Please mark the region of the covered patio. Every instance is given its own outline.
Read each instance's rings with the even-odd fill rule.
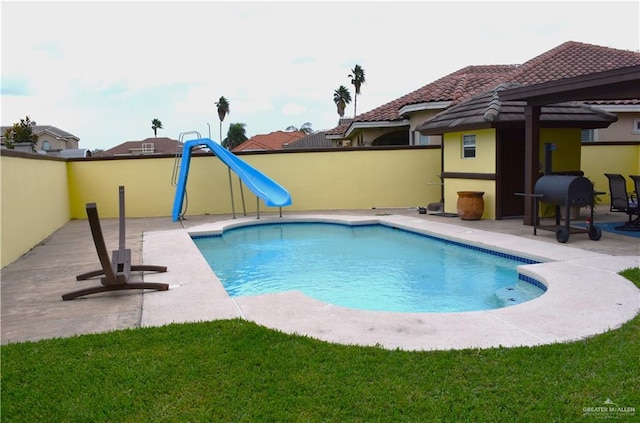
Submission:
[[[541,111],[543,106],[569,101],[627,100],[640,103],[640,66],[632,66],[623,68],[611,70],[545,83],[507,89],[498,94],[500,101],[525,101],[525,161],[524,165],[525,177],[525,193],[530,195],[524,198],[525,205],[524,224],[531,226],[535,224],[534,207],[534,199],[531,195],[534,191],[535,184],[539,176]]]

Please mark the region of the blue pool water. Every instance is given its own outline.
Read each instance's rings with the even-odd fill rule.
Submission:
[[[279,223],[246,226],[225,231],[222,235],[194,237],[194,241],[230,296],[235,297],[297,290],[326,303],[353,308],[380,311],[411,312],[444,312],[494,309],[527,301],[544,294],[544,286],[536,281],[519,278],[516,266],[533,261],[465,247],[456,243],[382,225],[355,226],[320,223]]]

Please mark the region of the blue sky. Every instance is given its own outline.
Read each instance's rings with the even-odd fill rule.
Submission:
[[[231,112],[223,122],[223,139],[230,123],[245,122],[248,137],[310,122],[315,130],[335,128],[339,117],[332,99],[334,90],[343,85],[354,91],[348,76],[355,63],[365,68],[366,82],[356,104],[359,115],[468,65],[520,64],[569,40],[634,51],[640,51],[640,1],[630,1],[567,1],[508,1],[312,2],[304,1],[292,2],[169,2],[165,1],[109,2],[80,1],[68,2],[2,2],[1,15],[2,125],[11,125],[28,115],[39,124],[53,125],[80,137],[80,148],[107,149],[124,142],[152,137],[151,120],[158,117],[164,125],[157,135],[178,139],[180,133],[196,130],[219,141],[219,123],[215,103],[221,95],[229,99]],[[353,115],[353,103],[346,108],[345,117]]]

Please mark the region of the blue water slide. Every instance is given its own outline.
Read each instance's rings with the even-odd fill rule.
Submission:
[[[263,200],[267,206],[276,207],[288,206],[292,204],[291,196],[287,190],[265,174],[256,169],[238,157],[209,138],[201,138],[190,140],[184,143],[179,175],[176,188],[172,216],[174,222],[179,220],[185,194],[190,162],[193,148],[200,146],[206,146],[226,165],[238,175],[241,180],[255,195]]]

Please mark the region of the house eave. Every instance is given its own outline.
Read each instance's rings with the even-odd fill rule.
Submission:
[[[452,102],[450,101],[439,101],[435,102],[426,102],[414,104],[407,105],[400,108],[398,112],[401,117],[409,113],[431,110],[443,110],[450,106]]]
[[[350,126],[346,132],[344,136],[348,138],[356,129],[388,128],[401,127],[410,125],[410,120],[404,119],[400,121],[384,121],[362,122],[353,122]]]
[[[454,132],[462,132],[476,130],[489,129],[495,126],[489,123],[483,124],[479,123],[470,124],[453,127],[440,127],[424,129],[416,129],[423,135],[443,135],[447,133]]]
[[[453,132],[462,132],[486,129],[496,129],[519,128],[524,129],[525,125],[525,120],[515,120],[513,121],[498,122],[488,123],[482,123],[478,122],[455,126],[429,128],[425,129],[417,129],[422,135],[441,135]],[[608,127],[613,122],[595,121],[576,121],[554,120],[540,120],[540,128],[545,128],[588,129],[599,129]]]
[[[640,104],[624,105],[606,105],[594,104],[586,103],[589,107],[602,110],[606,112],[615,113],[627,112],[628,113],[640,112]]]
[[[337,134],[332,134],[334,135],[326,135],[326,139],[331,140],[341,140],[345,138],[341,135]]]

